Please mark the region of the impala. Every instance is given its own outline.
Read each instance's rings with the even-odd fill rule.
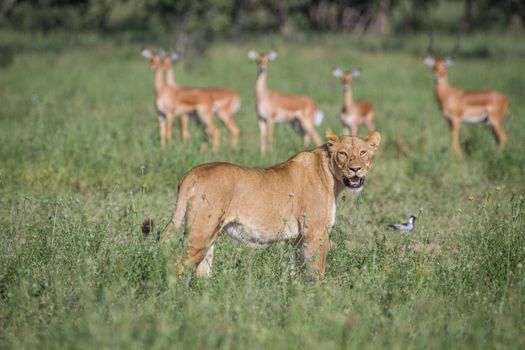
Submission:
[[[259,120],[260,136],[260,149],[262,154],[266,153],[267,149],[272,149],[273,139],[273,127],[275,123],[287,123],[298,122],[300,126],[303,137],[303,143],[305,147],[310,143],[311,137],[317,146],[321,145],[322,141],[316,129],[321,123],[323,118],[322,112],[318,110],[315,102],[304,96],[286,94],[282,94],[274,91],[267,88],[267,70],[268,62],[277,58],[277,54],[272,51],[267,54],[261,53],[252,50],[248,53],[248,57],[256,62],[258,67],[258,73],[256,81],[256,107]]]
[[[155,91],[155,106],[159,114],[159,128],[161,148],[164,148],[167,140],[171,139],[171,131],[174,118],[180,115],[188,115],[195,112],[205,128],[206,135],[212,139],[213,151],[218,149],[220,138],[220,132],[213,123],[212,118],[212,110],[213,104],[210,96],[196,89],[184,88],[169,86],[165,81],[164,73],[165,69],[165,56],[163,53],[155,54],[149,49],[144,49],[141,54],[150,60],[150,67],[155,73],[154,83]]]
[[[227,88],[221,87],[213,87],[211,88],[201,88],[195,89],[200,91],[204,94],[210,95],[212,102],[213,111],[228,130],[232,136],[230,144],[232,148],[236,148],[240,132],[233,118],[233,114],[239,110],[241,101],[239,95]],[[174,52],[164,57],[163,62],[166,73],[166,81],[169,86],[183,88],[189,88],[177,84],[173,67],[173,62],[177,60],[179,56]],[[184,114],[180,116],[181,128],[181,134],[187,137],[187,127],[188,115]]]
[[[336,67],[332,72],[333,76],[340,79],[343,86],[343,106],[341,114],[341,120],[343,124],[343,132],[345,135],[349,135],[351,130],[351,136],[357,136],[358,134],[359,127],[364,124],[367,126],[369,132],[375,131],[374,116],[375,118],[374,106],[370,101],[364,100],[353,100],[352,85],[353,79],[358,78],[362,71],[358,68],[351,71],[344,71]]]
[[[507,137],[502,125],[504,116],[508,105],[508,101],[506,97],[497,91],[491,90],[467,90],[457,87],[450,86],[447,77],[447,68],[451,66],[453,62],[450,56],[444,59],[440,58],[435,58],[433,55],[426,58],[424,63],[432,68],[432,74],[435,81],[435,92],[438,104],[444,117],[449,121],[451,132],[451,139],[452,149],[457,158],[462,158],[462,153],[459,142],[459,134],[461,123],[485,123],[490,125],[500,147],[504,147],[507,141]],[[428,50],[431,51],[431,43]]]

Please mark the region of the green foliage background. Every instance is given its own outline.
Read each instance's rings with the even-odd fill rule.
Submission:
[[[158,33],[167,31],[184,32],[209,36],[283,31],[283,26],[291,26],[301,30],[352,31],[361,23],[368,27],[380,11],[386,10],[387,17],[391,17],[395,31],[410,31],[429,28],[430,20],[437,4],[453,6],[456,12],[463,13],[469,3],[471,9],[470,24],[472,28],[483,31],[487,28],[507,28],[517,22],[522,28],[525,17],[525,2],[521,0],[377,0],[254,0],[247,1],[233,0],[120,0],[116,1],[104,0],[13,0],[4,2],[0,9],[0,25],[5,28],[41,30],[46,31],[57,29],[78,30],[100,30],[106,32],[129,30]]]

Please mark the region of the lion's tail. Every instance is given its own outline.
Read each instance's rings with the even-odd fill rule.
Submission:
[[[178,187],[178,192],[177,196],[176,207],[173,217],[171,221],[167,227],[161,241],[162,242],[167,239],[170,234],[174,231],[179,229],[184,223],[187,209],[189,204],[190,192],[186,185],[185,187],[183,182],[185,178],[184,176],[179,182]]]
[[[175,230],[180,228],[184,222],[186,212],[187,208],[187,201],[181,198],[182,197],[187,197],[183,194],[179,192],[177,203],[173,218],[171,224],[170,224]]]
[[[173,217],[169,223],[165,228],[164,233],[160,239],[160,231],[158,232],[157,239],[163,242],[173,231],[178,229],[184,224],[184,220],[186,216],[186,212],[188,208],[189,203],[188,196],[188,192],[183,185],[184,176],[179,182],[177,194],[177,206],[173,215]],[[152,219],[145,219],[142,223],[141,228],[145,238],[149,236],[155,226],[155,224]]]

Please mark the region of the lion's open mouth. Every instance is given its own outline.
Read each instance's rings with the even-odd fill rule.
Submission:
[[[357,189],[363,186],[364,182],[364,177],[352,176],[354,177],[348,177],[344,176],[343,179],[343,183],[344,183],[346,187],[353,189]]]

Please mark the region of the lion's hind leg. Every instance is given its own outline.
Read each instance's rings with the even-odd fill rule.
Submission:
[[[207,248],[204,258],[198,263],[196,271],[196,276],[199,277],[210,277],[211,275],[211,269],[213,260],[213,256],[216,242],[214,240]]]
[[[179,267],[179,276],[183,273],[186,266],[190,266],[197,269],[196,272],[197,278],[211,275],[211,268],[215,244],[215,240],[219,233],[220,228],[221,214],[218,210],[214,210],[206,199],[203,199],[201,203],[197,203],[188,215],[187,220],[187,248],[183,263]]]

